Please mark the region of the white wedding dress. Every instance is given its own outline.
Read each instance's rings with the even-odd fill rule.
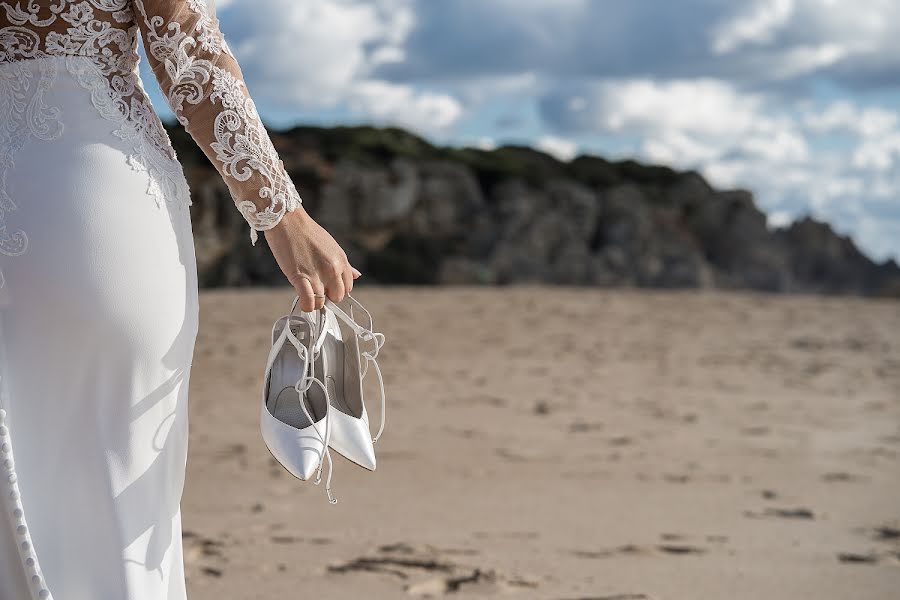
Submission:
[[[168,139],[140,84],[136,51],[139,38],[171,108],[225,179],[255,241],[257,231],[270,228],[301,203],[245,90],[239,69],[203,0],[0,0],[0,600],[176,600],[185,598],[179,503],[183,488],[187,446],[187,391],[198,318],[197,278],[189,211],[189,189]]]

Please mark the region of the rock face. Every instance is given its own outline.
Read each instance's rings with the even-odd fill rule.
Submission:
[[[878,265],[861,253],[850,239],[838,235],[826,224],[806,218],[785,229],[773,230],[747,190],[714,191],[700,175],[626,161],[614,163],[585,155],[565,164],[530,148],[505,147],[492,151],[438,148],[400,129],[352,128],[301,128],[273,133],[273,139],[310,213],[338,239],[369,282],[416,284],[498,284],[536,282],[579,285],[678,288],[712,287],[771,291],[900,296],[900,269],[893,261]],[[180,128],[170,131],[193,191],[192,213],[201,286],[280,284],[284,281],[261,236],[256,248],[250,245],[248,231],[219,176]]]

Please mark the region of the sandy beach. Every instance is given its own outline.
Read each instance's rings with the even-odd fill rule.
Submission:
[[[271,323],[290,306],[290,289],[204,292],[191,384],[189,462],[183,510],[187,578],[191,599],[481,597],[629,600],[787,600],[816,599],[889,600],[900,597],[900,302],[713,292],[607,291],[551,287],[473,288],[359,288],[355,294],[371,311],[388,340],[380,359],[388,392],[388,428],[377,446],[378,471],[368,473],[336,455],[333,486],[340,503],[330,507],[322,487],[292,479],[268,454],[258,431],[260,384]]]

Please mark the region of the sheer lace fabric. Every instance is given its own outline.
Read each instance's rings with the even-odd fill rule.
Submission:
[[[251,227],[251,240],[255,243],[258,231],[273,228],[287,212],[295,209],[302,201],[275,150],[244,84],[242,73],[204,0],[20,0],[0,2],[0,64],[49,57],[90,57],[91,61],[65,60],[65,65],[91,93],[92,102],[103,116],[118,123],[117,135],[134,143],[134,151],[128,159],[133,168],[151,173],[148,191],[159,202],[176,199],[189,203],[189,194],[171,144],[142,87],[138,73],[137,41],[140,33],[151,66],[170,107],[226,181],[236,206]],[[2,192],[2,174],[13,162],[16,142],[30,135],[37,137],[51,135],[44,125],[59,120],[58,111],[40,105],[41,82],[28,81],[7,70],[0,82],[0,111],[19,115],[3,121],[15,128],[0,133],[4,151],[0,155],[0,251],[8,255],[23,251],[28,239],[24,232],[8,230],[3,217],[15,209],[15,203]]]
[[[237,207],[251,227],[251,238],[255,243],[257,230],[266,230],[276,225],[287,211],[294,209],[302,202],[258,115],[253,101],[247,92],[239,66],[219,31],[216,19],[210,15],[203,0],[133,0],[149,60],[171,107],[180,121],[219,170],[228,184]]]

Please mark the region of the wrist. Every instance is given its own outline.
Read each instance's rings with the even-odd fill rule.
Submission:
[[[271,228],[264,230],[267,239],[273,236],[279,236],[288,231],[305,224],[312,220],[310,216],[300,204],[292,210],[285,212],[279,221]]]

